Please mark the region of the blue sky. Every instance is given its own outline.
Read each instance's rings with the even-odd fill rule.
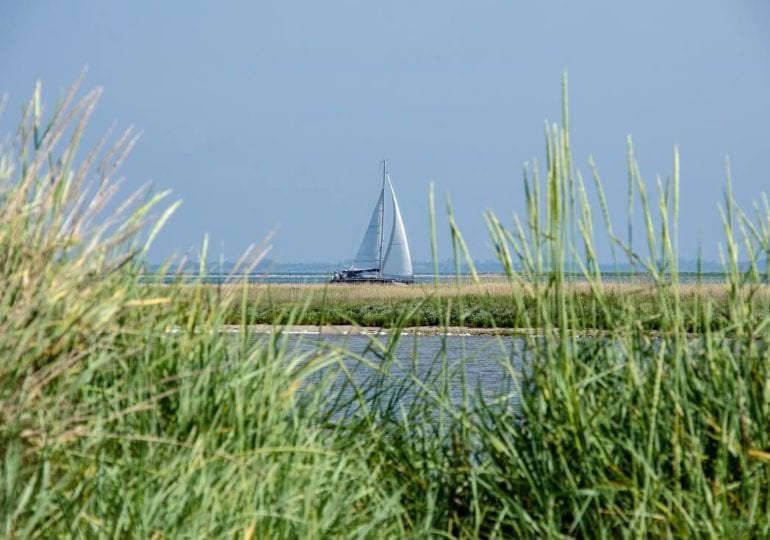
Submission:
[[[770,7],[762,0],[611,1],[475,2],[444,1],[340,2],[224,2],[0,1],[0,90],[10,98],[0,125],[7,133],[38,78],[50,104],[88,64],[86,87],[104,86],[105,92],[92,126],[93,139],[110,125],[139,127],[144,136],[123,169],[131,187],[151,179],[159,189],[170,188],[184,203],[158,239],[150,257],[156,262],[173,253],[194,253],[207,231],[215,258],[235,259],[247,246],[275,230],[272,256],[283,261],[337,261],[354,256],[378,191],[380,159],[387,157],[416,260],[430,259],[427,201],[429,183],[434,180],[438,194],[451,193],[458,221],[476,259],[492,258],[481,213],[489,207],[508,223],[512,212],[523,211],[522,164],[535,158],[543,160],[543,121],[559,119],[562,70],[569,72],[572,138],[576,168],[588,174],[587,157],[593,154],[604,179],[612,213],[619,230],[625,226],[625,140],[631,133],[644,177],[651,182],[670,171],[673,145],[680,145],[682,163],[681,256],[692,257],[700,234],[706,257],[716,259],[721,230],[717,208],[724,187],[724,158],[730,155],[737,199],[747,207],[766,190],[770,179]],[[447,234],[439,236],[442,259],[450,255]]]

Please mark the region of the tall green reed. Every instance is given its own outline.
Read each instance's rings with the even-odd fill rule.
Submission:
[[[350,438],[350,432],[329,422],[327,414],[334,406],[331,376],[316,374],[342,366],[339,351],[304,352],[295,348],[280,330],[259,340],[247,331],[246,286],[210,287],[202,281],[147,288],[143,255],[177,203],[152,215],[165,193],[154,195],[145,188],[118,201],[114,172],[136,140],[129,132],[110,146],[106,138],[80,159],[77,148],[100,91],[81,94],[76,84],[49,115],[44,114],[39,85],[25,110],[14,147],[4,148],[0,160],[0,366],[0,528],[6,537],[95,536],[242,536],[249,537],[405,536],[407,529],[406,513],[397,493],[383,482],[367,440]],[[237,334],[222,332],[226,316],[235,307],[243,317]],[[245,255],[239,266],[247,272],[264,251],[256,248]],[[296,320],[297,312],[288,312],[284,322]],[[172,267],[170,260],[159,271],[163,276]],[[206,240],[200,261],[206,260]]]
[[[419,310],[434,302],[447,328],[454,307],[465,321],[467,300],[430,296],[400,307],[387,337],[373,337],[363,353],[344,346],[303,347],[283,329],[301,320],[314,299],[275,312],[274,332],[258,339],[249,331],[255,300],[244,282],[216,288],[205,283],[207,242],[203,244],[199,280],[147,287],[143,256],[176,205],[155,211],[164,196],[143,191],[111,203],[117,187],[112,175],[135,141],[129,133],[109,147],[106,139],[80,160],[75,152],[99,93],[70,92],[45,120],[39,87],[26,108],[16,144],[0,153],[0,354],[0,453],[0,525],[5,536],[116,536],[373,537],[768,536],[770,459],[768,313],[756,298],[766,292],[770,218],[766,197],[750,217],[736,206],[728,179],[723,212],[727,300],[700,295],[690,304],[678,278],[679,156],[675,148],[671,178],[656,181],[656,200],[649,194],[628,139],[629,227],[624,239],[616,234],[596,163],[588,160],[602,218],[595,220],[588,187],[572,158],[565,75],[561,126],[545,124],[545,165],[542,174],[537,162],[524,169],[525,214],[506,227],[492,212],[485,215],[493,245],[511,285],[510,300],[522,325],[535,331],[520,335],[522,371],[504,361],[499,375],[509,392],[493,399],[470,387],[466,362],[450,363],[448,334],[427,367],[398,354],[404,328]],[[595,234],[603,227],[613,253],[649,274],[651,285],[620,299],[610,296],[602,281]],[[454,258],[473,269],[472,259],[448,203]],[[646,247],[639,253],[632,225],[634,208],[640,208]],[[245,272],[265,253],[262,246],[249,251],[239,264]],[[589,291],[578,294],[566,276],[577,268]],[[432,191],[430,199],[434,259],[437,255]],[[233,334],[222,331],[235,312],[239,319]],[[172,270],[168,260],[155,280]],[[654,309],[641,309],[641,301],[654,301]]]
[[[511,282],[531,289],[539,308],[533,324],[543,335],[528,338],[528,367],[521,380],[520,411],[506,417],[492,410],[480,421],[478,434],[489,453],[488,494],[503,509],[494,529],[518,535],[637,536],[765,536],[770,525],[767,491],[770,471],[767,430],[770,367],[767,344],[768,312],[751,299],[763,289],[758,269],[767,256],[766,211],[753,221],[737,207],[731,193],[729,173],[723,214],[730,324],[715,329],[711,322],[720,300],[703,296],[687,314],[682,308],[683,295],[678,276],[679,154],[675,148],[672,177],[657,180],[657,203],[652,202],[628,139],[629,219],[627,241],[615,235],[597,166],[590,162],[607,236],[630,263],[643,269],[651,279],[656,333],[650,333],[635,304],[639,297],[630,293],[619,313],[609,305],[598,266],[592,214],[582,176],[572,171],[565,93],[563,128],[546,127],[546,197],[541,202],[537,166],[525,174],[526,228],[515,218],[512,233],[491,213],[486,217],[497,252]],[[591,294],[575,297],[564,284],[563,271],[567,256],[579,266]],[[637,197],[641,206],[647,255],[634,249],[633,208]],[[579,337],[591,324],[587,312],[604,318],[606,331],[593,339]],[[738,263],[741,247],[749,260],[749,271],[742,271]],[[577,218],[568,210],[567,201],[579,200]],[[691,327],[701,330],[696,335],[686,332]]]

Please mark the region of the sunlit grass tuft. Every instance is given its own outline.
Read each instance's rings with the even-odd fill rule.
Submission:
[[[546,125],[546,166],[525,169],[526,213],[506,226],[491,212],[485,218],[505,275],[502,281],[472,280],[412,287],[207,285],[203,263],[198,281],[149,286],[144,257],[152,239],[176,206],[145,190],[117,199],[113,173],[135,141],[129,133],[78,157],[77,148],[99,92],[82,95],[76,86],[49,115],[44,114],[39,86],[25,110],[15,144],[0,151],[0,522],[4,537],[243,537],[247,538],[408,537],[767,537],[770,533],[770,363],[767,262],[770,258],[770,212],[765,198],[751,218],[736,206],[728,187],[723,205],[725,284],[682,284],[678,270],[679,155],[675,150],[670,178],[659,180],[650,194],[629,141],[628,208],[640,200],[644,231],[612,224],[597,167],[591,162],[591,187],[572,164],[565,77],[563,127]],[[509,358],[500,364],[497,396],[471,385],[468,362],[450,363],[446,335],[429,366],[418,363],[419,337],[412,337],[413,355],[403,358],[396,347],[407,325],[426,323],[429,312],[432,323],[446,330],[450,324],[534,329],[498,346],[516,348],[518,370]],[[343,322],[389,327],[387,338],[371,338],[364,353],[335,342],[309,349],[281,329],[301,322],[332,323],[335,316]],[[644,282],[605,284],[595,253],[599,231],[612,243],[616,258],[646,272]],[[472,260],[449,209],[456,266]],[[265,252],[257,247],[245,255],[236,272],[247,273]],[[255,338],[248,325],[264,320],[274,325],[274,332]],[[596,190],[602,212],[590,208],[588,191]],[[378,314],[353,311],[363,306],[389,308]],[[158,282],[175,268],[170,262],[159,271]],[[221,331],[234,323],[237,334]]]

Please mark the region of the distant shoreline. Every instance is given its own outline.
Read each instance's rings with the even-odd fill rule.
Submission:
[[[146,273],[141,276],[141,281],[146,284],[168,284],[180,282],[187,284],[202,283],[212,285],[237,285],[245,283],[252,285],[328,285],[332,275],[327,272],[256,272],[249,273],[209,272],[200,275],[197,271],[184,271],[177,273],[169,273],[161,275]],[[471,274],[442,273],[438,275],[430,273],[414,273],[415,285],[431,286],[437,283],[441,286],[450,285],[467,285],[475,283]],[[606,271],[601,273],[601,279],[605,284],[624,285],[650,285],[654,283],[652,275],[646,272],[618,271]],[[722,271],[705,271],[699,272],[679,271],[678,280],[681,285],[710,284],[722,284],[727,282],[729,274]],[[509,278],[504,272],[477,272],[479,283],[509,283]],[[578,272],[564,272],[564,278],[567,283],[577,284],[586,283],[590,280],[583,274]],[[544,282],[550,278],[550,273],[544,272],[539,279]]]

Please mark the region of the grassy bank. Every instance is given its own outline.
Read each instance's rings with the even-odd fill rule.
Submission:
[[[659,183],[656,201],[648,194],[629,143],[629,199],[641,201],[648,256],[617,236],[607,211],[597,170],[592,173],[601,208],[589,208],[584,181],[572,166],[565,87],[564,128],[549,127],[543,176],[528,168],[523,187],[528,210],[509,227],[487,214],[490,238],[507,273],[505,283],[433,288],[290,287],[212,286],[202,283],[147,286],[143,282],[147,247],[175,206],[145,191],[114,201],[113,173],[134,141],[129,135],[78,157],[77,146],[99,93],[70,93],[50,115],[43,115],[39,89],[29,102],[14,146],[3,149],[0,170],[0,526],[4,537],[474,538],[545,537],[767,537],[770,533],[770,324],[763,266],[770,257],[770,210],[764,198],[751,219],[734,204],[728,185],[722,209],[727,282],[723,288],[691,288],[680,285],[676,265],[679,165],[676,152],[670,180]],[[400,330],[435,306],[438,324],[469,323],[473,306],[485,306],[497,326],[511,313],[511,324],[541,331],[522,337],[522,373],[504,362],[499,373],[514,391],[491,400],[465,385],[458,403],[449,386],[463,380],[465,365],[448,363],[445,346],[425,373],[395,352]],[[266,322],[295,323],[339,309],[343,320],[361,304],[391,309],[382,319],[392,330],[383,342],[373,339],[367,356],[333,347],[304,352],[279,332],[255,339],[248,329],[267,305]],[[618,255],[649,272],[651,282],[637,290],[603,285],[594,253],[594,216],[600,216]],[[579,263],[586,283],[577,287],[564,277],[565,259]],[[462,236],[449,215],[456,258],[468,259]],[[601,337],[586,339],[573,329],[604,328]],[[258,250],[243,258],[245,271],[260,258]],[[219,331],[227,324],[238,325],[235,336]],[[753,262],[748,271],[739,270],[739,259]]]
[[[292,313],[296,324],[311,325],[355,325],[365,327],[390,328],[398,325],[415,326],[462,326],[470,328],[520,329],[543,326],[546,315],[541,313],[532,284],[518,284],[496,279],[463,285],[444,284],[403,287],[375,285],[317,284],[299,285],[277,284],[248,286],[245,292],[247,305],[246,316],[249,324],[270,324]],[[568,321],[571,330],[586,332],[606,331],[612,329],[615,322],[625,317],[633,317],[641,328],[648,331],[659,331],[664,327],[658,302],[659,288],[650,284],[606,284],[574,283],[564,285],[564,293],[576,316]],[[730,328],[730,284],[689,284],[680,286],[677,293],[681,304],[683,330],[692,333],[703,332],[707,323],[712,330]],[[770,287],[758,284],[741,292],[756,314],[770,310]],[[224,317],[229,324],[240,324],[243,314],[239,308],[233,308]],[[602,306],[596,302],[594,287],[601,287]],[[229,287],[212,285],[213,294],[227,294],[221,289]],[[706,321],[704,307],[709,305],[709,315]]]

